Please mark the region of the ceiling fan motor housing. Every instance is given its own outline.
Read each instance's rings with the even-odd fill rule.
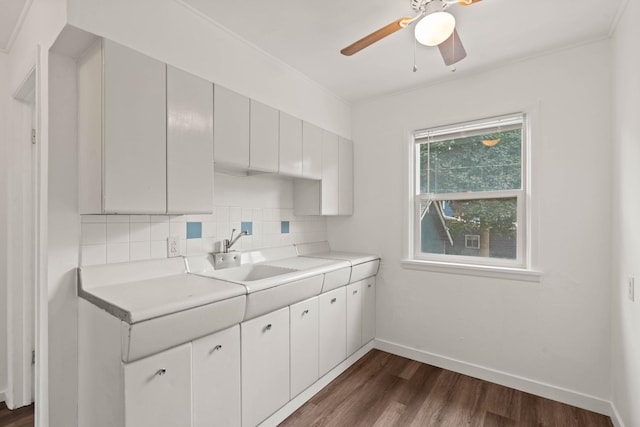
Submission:
[[[426,15],[439,11],[441,11],[445,8],[446,4],[441,0],[410,0],[411,7],[414,11],[418,13],[422,12]]]

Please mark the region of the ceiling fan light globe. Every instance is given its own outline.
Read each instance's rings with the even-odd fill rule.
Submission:
[[[438,45],[449,38],[455,28],[455,17],[447,12],[442,11],[440,12],[435,12],[427,15],[418,22],[415,27],[415,36],[417,41],[423,45],[432,46]]]

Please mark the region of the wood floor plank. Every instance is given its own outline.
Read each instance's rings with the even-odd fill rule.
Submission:
[[[284,427],[310,426],[323,427],[371,427],[432,427],[538,427],[542,426],[565,427],[612,427],[611,420],[605,416],[519,391],[376,350],[372,350],[282,423]]]

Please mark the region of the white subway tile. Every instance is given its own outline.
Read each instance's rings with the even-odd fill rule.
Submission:
[[[150,241],[151,258],[167,258],[167,243],[166,239],[163,241]]]
[[[229,215],[230,215],[229,211],[229,207],[223,206],[218,206],[216,209],[216,222],[229,222]]]
[[[171,222],[170,225],[169,235],[172,237],[176,237],[180,239],[186,239],[186,222]]]
[[[241,221],[245,222],[252,221],[253,221],[253,210],[250,208],[243,208],[241,214]]]
[[[130,242],[143,242],[147,241],[147,242],[151,240],[151,223],[136,223],[132,222],[130,225]]]
[[[256,208],[252,209],[252,221],[257,222],[259,222],[263,220],[263,210],[259,208]]]
[[[217,228],[217,224],[214,222],[202,222],[202,237],[205,238],[212,238],[216,236]]]
[[[130,243],[130,261],[141,260],[151,259],[151,241],[138,241]]]
[[[293,209],[281,209],[280,212],[280,219],[284,221],[289,221],[293,219]]]
[[[130,223],[117,223],[107,223],[107,244],[124,243],[128,243],[129,241]]]
[[[202,215],[186,215],[186,222],[203,222]]]
[[[107,223],[129,223],[130,221],[130,216],[128,215],[106,215]]]
[[[130,218],[130,222],[133,223],[150,223],[150,215],[131,215]]]
[[[106,264],[106,244],[99,245],[81,245],[81,260],[80,264],[83,266],[93,265]]]
[[[81,215],[81,222],[84,223],[106,223],[106,216],[104,215]]]
[[[186,244],[186,255],[197,255],[205,253],[203,249],[202,239],[187,239]]]
[[[107,264],[113,263],[124,262],[128,262],[130,259],[129,247],[129,243],[116,243],[112,244],[107,244]]]
[[[186,216],[184,215],[170,215],[170,222],[173,223],[186,223]]]
[[[169,222],[170,220],[170,216],[166,215],[151,215],[150,217],[150,221],[151,223],[160,222]]]
[[[229,210],[229,221],[232,222],[241,222],[242,213],[240,207],[230,207]]]
[[[159,222],[151,223],[150,232],[150,238],[152,241],[156,241],[160,240],[165,241],[169,236],[170,228],[170,224],[168,221],[164,222]]]
[[[231,229],[228,222],[217,222],[216,225],[216,236],[220,239],[224,239],[229,237],[231,232]]]
[[[106,223],[83,223],[81,226],[81,241],[83,245],[95,245],[106,244]]]

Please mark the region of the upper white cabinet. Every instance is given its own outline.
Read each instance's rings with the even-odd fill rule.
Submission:
[[[290,306],[290,331],[291,335],[290,340],[291,346],[290,350],[291,394],[291,398],[296,396],[315,382],[318,378],[319,367],[318,363],[319,351],[318,345],[319,343],[319,324],[318,297],[312,298]]]
[[[318,180],[322,178],[322,131],[319,127],[303,121],[303,144],[302,153],[303,157],[302,162],[302,176],[305,178]]]
[[[327,131],[322,130],[322,146],[321,181],[297,180],[294,184],[294,215],[353,215],[353,143]]]
[[[175,213],[206,213],[212,211],[213,183],[213,139],[212,84],[108,40],[97,40],[78,61],[79,210],[81,214],[113,213],[152,214]]]
[[[166,213],[166,69],[163,63],[107,40],[98,40],[78,61],[78,116],[80,213]]]
[[[191,342],[131,363],[123,364],[124,375],[125,427],[180,427],[191,426],[192,419],[191,400]]]
[[[167,213],[194,213],[211,212],[213,204],[213,85],[209,82],[167,65]]]
[[[279,160],[279,111],[273,108],[253,100],[250,100],[250,152],[249,161],[251,170],[277,173]]]
[[[302,176],[302,120],[280,111],[279,172],[281,174],[299,177]]]
[[[289,320],[289,308],[287,307],[242,323],[241,327],[242,413],[242,426],[247,427],[252,427],[257,425],[288,402],[290,397]]]
[[[192,342],[193,408],[193,427],[237,427],[241,425],[240,356],[240,328],[238,324],[230,328],[199,339]]]
[[[339,137],[339,158],[338,156],[339,172],[338,199],[338,215],[353,215],[353,183],[354,179],[353,164],[353,142]]]
[[[220,86],[215,85],[214,90],[214,156],[216,164],[226,167],[236,168],[245,170],[249,168],[250,136],[250,99]]]

